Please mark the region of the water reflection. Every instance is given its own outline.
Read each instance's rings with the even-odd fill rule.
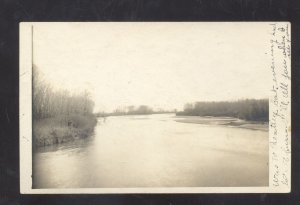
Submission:
[[[63,150],[63,151],[67,150],[71,150],[75,149],[75,150],[79,148],[83,148],[89,146],[93,142],[94,138],[94,133],[93,135],[88,137],[89,138],[81,139],[76,139],[75,141],[63,143],[61,144],[53,144],[55,145],[41,147],[35,148],[35,152],[40,153],[49,152],[53,152]]]
[[[129,187],[161,187],[230,186],[266,186],[268,182],[268,132],[240,128],[177,122],[173,114],[159,114],[161,115],[109,117],[105,121],[100,118],[93,137],[71,143],[39,149],[34,155],[34,188],[66,188]]]

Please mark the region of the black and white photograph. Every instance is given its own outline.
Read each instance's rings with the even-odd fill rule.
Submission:
[[[153,189],[218,188],[266,188],[277,185],[274,174],[270,174],[277,156],[271,149],[276,150],[277,142],[277,129],[286,134],[286,147],[280,146],[280,150],[290,155],[289,128],[290,119],[282,113],[290,111],[290,86],[289,81],[290,75],[289,24],[264,22],[258,23],[149,22],[121,23],[24,23],[21,39],[21,61],[28,71],[26,83],[28,96],[19,98],[25,102],[22,109],[29,111],[21,121],[28,125],[26,131],[31,139],[21,136],[21,156],[27,159],[22,170],[29,170],[27,180],[21,178],[21,183],[33,190],[111,190],[122,190],[139,189],[148,191]],[[285,53],[283,71],[276,71],[280,66],[277,60],[282,53]],[[286,129],[279,124],[279,119],[286,123]],[[289,173],[290,167],[287,160],[285,172]],[[286,95],[287,101],[280,100]],[[272,110],[278,106],[277,111]]]

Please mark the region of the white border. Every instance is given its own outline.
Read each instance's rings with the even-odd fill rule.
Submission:
[[[32,189],[32,117],[31,111],[32,109],[32,33],[32,26],[39,24],[71,24],[69,23],[53,23],[49,22],[39,23],[27,22],[29,23],[20,23],[20,70],[19,75],[20,79],[20,192],[23,194],[91,194],[104,194],[127,193],[289,193],[291,187],[290,183],[291,179],[291,153],[284,155],[280,147],[285,140],[279,135],[278,141],[279,145],[274,147],[270,146],[269,151],[269,187],[206,187],[158,188],[88,188],[66,189]],[[287,156],[289,160],[285,172],[287,174],[288,186],[281,185],[277,186],[272,185],[272,181],[274,178],[274,174],[277,174],[273,164],[272,153],[277,152],[279,158]],[[288,140],[290,149],[291,134],[290,130],[291,120],[291,111],[289,105],[288,112],[288,116],[285,122],[289,125]],[[280,26],[284,26],[288,25],[290,30],[290,22],[277,22],[276,24]],[[283,165],[279,163],[279,175],[281,174]],[[100,23],[75,23],[78,24],[89,24],[92,26]],[[270,104],[270,118],[274,106]],[[279,122],[278,126],[282,132],[283,124]],[[269,141],[273,137],[272,132],[269,132]],[[260,24],[257,22],[250,22],[246,24]],[[290,58],[288,64],[289,74],[290,72]],[[291,100],[290,87],[290,82],[289,85],[289,97]],[[244,24],[246,23],[236,22],[233,24]],[[260,22],[266,24],[270,24],[273,22]],[[185,22],[175,22],[173,23],[181,24]],[[282,57],[276,56],[277,60]],[[126,23],[130,25],[135,23]],[[278,75],[278,79],[280,80],[280,76]],[[270,100],[272,97],[270,94]]]

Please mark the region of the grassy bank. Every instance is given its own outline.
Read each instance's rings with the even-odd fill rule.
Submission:
[[[71,115],[58,115],[58,116],[34,120],[33,125],[33,144],[37,147],[63,143],[68,142],[81,138],[85,138],[91,135],[97,122],[96,118],[93,114],[87,115],[81,115],[73,114]]]

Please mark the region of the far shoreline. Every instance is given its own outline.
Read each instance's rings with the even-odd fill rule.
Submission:
[[[264,131],[268,132],[269,128],[268,122],[266,121],[251,121],[243,120],[238,118],[223,116],[225,117],[205,116],[187,116],[182,115],[178,116],[174,116],[176,122],[185,123],[201,124],[206,125],[219,125],[224,126],[241,128],[248,129]]]
[[[269,126],[268,121],[250,121],[228,116],[206,116],[184,115],[178,115],[177,116],[175,112],[171,112],[167,113],[159,113],[137,114],[117,115],[99,116],[96,118],[111,117],[125,117],[144,116],[159,115],[164,114],[175,115],[171,117],[175,119],[173,120],[180,123],[190,123],[195,124],[210,125],[214,125],[232,127],[247,129],[255,130],[264,131],[268,132],[269,128]]]

